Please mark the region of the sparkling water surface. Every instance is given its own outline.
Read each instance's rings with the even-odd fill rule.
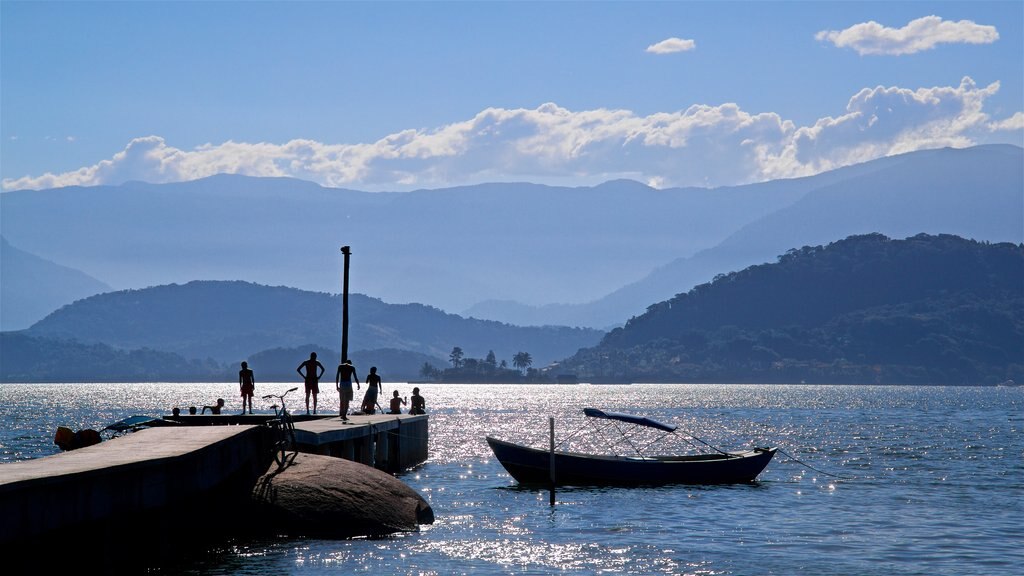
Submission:
[[[399,477],[431,502],[437,521],[419,532],[378,539],[235,542],[162,573],[281,575],[286,574],[656,574],[755,575],[759,574],[902,575],[1017,574],[1024,561],[1024,441],[1022,435],[1024,388],[734,385],[557,385],[547,386],[419,384],[430,414],[429,460]],[[584,426],[582,407],[634,413],[677,425],[680,429],[724,450],[771,445],[782,449],[754,485],[559,489],[554,508],[546,491],[520,488],[497,463],[483,439],[488,435],[542,446],[547,441],[548,417],[555,417],[558,437],[566,438]],[[59,452],[51,442],[57,425],[98,428],[136,414],[161,415],[178,406],[213,404],[217,396],[227,399],[229,411],[240,410],[236,384],[139,384],[0,384],[0,463],[40,457]],[[588,449],[595,443],[591,434],[573,435],[573,449]],[[280,393],[294,384],[260,384],[256,394]],[[323,394],[321,408],[337,410],[337,395]],[[385,390],[409,394],[413,385],[385,383]],[[269,411],[269,403],[256,399],[257,408]]]

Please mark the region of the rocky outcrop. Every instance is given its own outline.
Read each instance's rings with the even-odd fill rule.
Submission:
[[[265,527],[277,534],[339,538],[388,535],[397,532],[417,530],[419,525],[434,523],[433,509],[417,492],[389,474],[355,462],[331,457],[300,453],[281,471],[273,463],[267,474],[260,478],[252,495],[260,511],[255,517],[270,523]]]

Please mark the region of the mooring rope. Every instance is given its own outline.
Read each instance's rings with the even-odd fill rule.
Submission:
[[[856,478],[834,474],[818,469],[804,462],[785,451],[777,447],[777,451],[783,454],[795,462],[808,468],[814,471],[827,476],[845,480],[855,480]]]

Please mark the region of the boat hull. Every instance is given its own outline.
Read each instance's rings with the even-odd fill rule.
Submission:
[[[773,458],[777,448],[760,448],[748,451],[726,454],[708,454],[689,456],[661,456],[645,458],[594,455],[555,451],[555,484],[562,486],[696,484],[729,484],[753,482]],[[551,452],[487,437],[487,442],[503,467],[521,484],[550,484]]]

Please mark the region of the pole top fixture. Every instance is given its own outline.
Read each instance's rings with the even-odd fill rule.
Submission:
[[[341,248],[341,252],[347,255],[350,254],[350,247],[348,246],[342,246]]]

